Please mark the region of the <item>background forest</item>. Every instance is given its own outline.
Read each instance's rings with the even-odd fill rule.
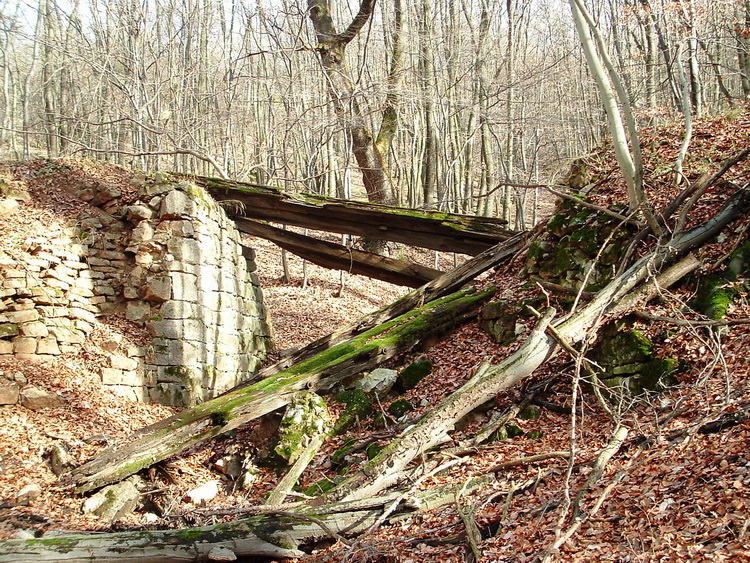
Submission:
[[[371,16],[341,52],[350,78],[346,107],[337,113],[331,103],[316,34],[310,16],[315,5],[330,8],[334,29],[341,34],[362,7],[356,1],[232,0],[3,0],[0,10],[0,82],[0,153],[3,159],[81,155],[148,170],[161,169],[225,176],[340,197],[365,196],[351,150],[353,120],[377,145],[389,185],[385,199],[406,205],[501,216],[520,229],[536,222],[537,184],[562,182],[572,160],[582,156],[603,139],[605,116],[579,44],[567,4],[556,0],[384,0],[375,5]],[[693,117],[743,104],[750,93],[750,1],[598,0],[587,4],[625,85],[641,125],[680,117],[688,108]]]

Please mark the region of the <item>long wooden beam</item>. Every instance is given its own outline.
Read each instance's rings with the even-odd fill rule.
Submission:
[[[277,188],[242,182],[197,176],[184,176],[208,191],[216,201],[225,202],[225,209],[232,218],[242,217],[303,227],[311,229],[361,236],[377,240],[387,240],[436,250],[475,255],[511,237],[514,233],[506,228],[506,222],[500,219],[435,212],[419,211],[400,207],[342,200],[307,194],[289,194]]]
[[[257,221],[236,217],[235,222],[241,232],[264,238],[273,242],[280,247],[314,263],[327,268],[342,270],[395,284],[414,288],[419,287],[445,273],[407,260],[399,260],[329,242],[278,228]]]

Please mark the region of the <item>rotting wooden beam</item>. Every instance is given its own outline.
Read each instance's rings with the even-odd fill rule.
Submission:
[[[333,232],[396,242],[435,250],[475,255],[513,236],[514,232],[507,229],[507,222],[502,219],[415,210],[400,207],[344,200],[307,194],[290,194],[276,188],[254,184],[206,177],[185,175],[184,177],[207,190],[212,197],[223,204],[229,216],[233,218],[241,217],[303,227],[315,230]]]
[[[360,250],[281,229],[253,220],[236,217],[235,222],[239,231],[269,240],[282,248],[316,264],[331,269],[342,270],[395,284],[414,288],[419,287],[443,274],[443,272],[406,260],[399,260]]]

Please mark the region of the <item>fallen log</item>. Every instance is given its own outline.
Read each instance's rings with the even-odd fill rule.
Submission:
[[[443,272],[406,260],[399,260],[325,241],[278,228],[249,219],[235,218],[235,224],[240,232],[261,237],[274,242],[277,246],[318,265],[331,269],[342,270],[399,285],[411,287],[418,287],[440,276]]]
[[[475,255],[498,243],[511,237],[514,233],[506,228],[507,222],[501,219],[436,212],[419,211],[400,207],[351,201],[306,194],[290,194],[276,188],[243,182],[196,176],[184,176],[189,180],[206,189],[215,200],[229,202],[224,206],[230,218],[242,217],[271,222],[298,226],[316,230],[349,234],[379,240],[385,240],[437,250]]]
[[[547,334],[546,328],[552,323],[552,313],[548,312],[516,353],[497,365],[480,369],[468,382],[427,413],[417,424],[391,443],[354,475],[315,501],[321,503],[367,498],[397,483],[406,476],[405,469],[411,461],[431,449],[450,440],[449,434],[458,420],[500,392],[512,388],[530,376],[539,366],[556,353],[558,345],[555,339]],[[637,305],[649,291],[642,291],[652,274],[718,235],[722,229],[750,211],[750,190],[740,189],[732,196],[717,215],[699,226],[682,234],[640,259],[601,290],[594,299],[579,311],[553,325],[559,337],[571,344],[580,342],[612,312],[621,315],[627,312],[618,306],[620,301]],[[672,276],[668,283],[674,283],[679,278]]]
[[[287,404],[295,393],[302,389],[327,391],[343,379],[376,366],[386,360],[411,349],[428,337],[440,337],[475,315],[477,308],[494,294],[494,288],[485,291],[465,290],[435,301],[377,326],[254,384],[230,392],[137,431],[122,443],[106,449],[96,458],[72,471],[68,477],[77,487],[77,492],[86,492],[120,480],[201,441],[230,431]]]
[[[407,312],[458,290],[478,276],[515,256],[523,247],[528,237],[528,233],[521,233],[505,241],[496,245],[402,297],[391,304],[361,318],[356,322],[333,332],[284,357],[273,365],[263,368],[253,380],[274,375],[294,364],[309,358],[335,345]],[[250,382],[246,382],[237,387],[246,387]]]
[[[494,481],[491,476],[480,476],[463,485],[438,486],[411,494],[407,491],[398,491],[363,501],[336,503],[315,509],[304,507],[293,510],[273,510],[231,522],[210,526],[179,530],[140,531],[97,534],[76,533],[37,539],[13,539],[0,542],[0,563],[30,563],[49,562],[82,563],[95,561],[141,563],[182,563],[196,561],[232,561],[242,557],[296,558],[306,554],[297,548],[301,544],[328,537],[335,539],[355,536],[364,532],[387,515],[386,521],[402,520],[421,511],[440,507],[454,502],[456,493],[461,489],[466,495]],[[398,502],[405,497],[407,502]]]

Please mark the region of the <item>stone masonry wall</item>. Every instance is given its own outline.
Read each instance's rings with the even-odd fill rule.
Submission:
[[[135,266],[124,281],[123,296],[127,299],[126,314],[129,319],[144,324],[154,339],[146,358],[146,375],[153,384],[151,399],[171,404],[190,404],[199,402],[235,385],[257,370],[265,357],[270,335],[252,253],[247,259],[243,254],[239,233],[223,211],[201,188],[187,182],[174,183],[158,181],[144,185],[139,202],[128,207],[127,219],[133,226],[125,252],[134,256]]]
[[[118,189],[99,183],[75,187],[79,197],[92,205],[75,221],[53,225],[41,224],[11,252],[0,252],[0,354],[34,358],[73,353],[88,345],[97,322],[106,315],[124,315],[147,329],[152,338],[147,346],[127,345],[118,337],[98,343],[97,351],[105,360],[100,372],[103,386],[121,395],[176,405],[192,405],[208,399],[254,374],[272,343],[252,251],[241,246],[239,234],[218,205],[199,188],[186,182],[177,183],[158,173],[154,177],[136,176],[140,199],[132,205],[122,206]]]

